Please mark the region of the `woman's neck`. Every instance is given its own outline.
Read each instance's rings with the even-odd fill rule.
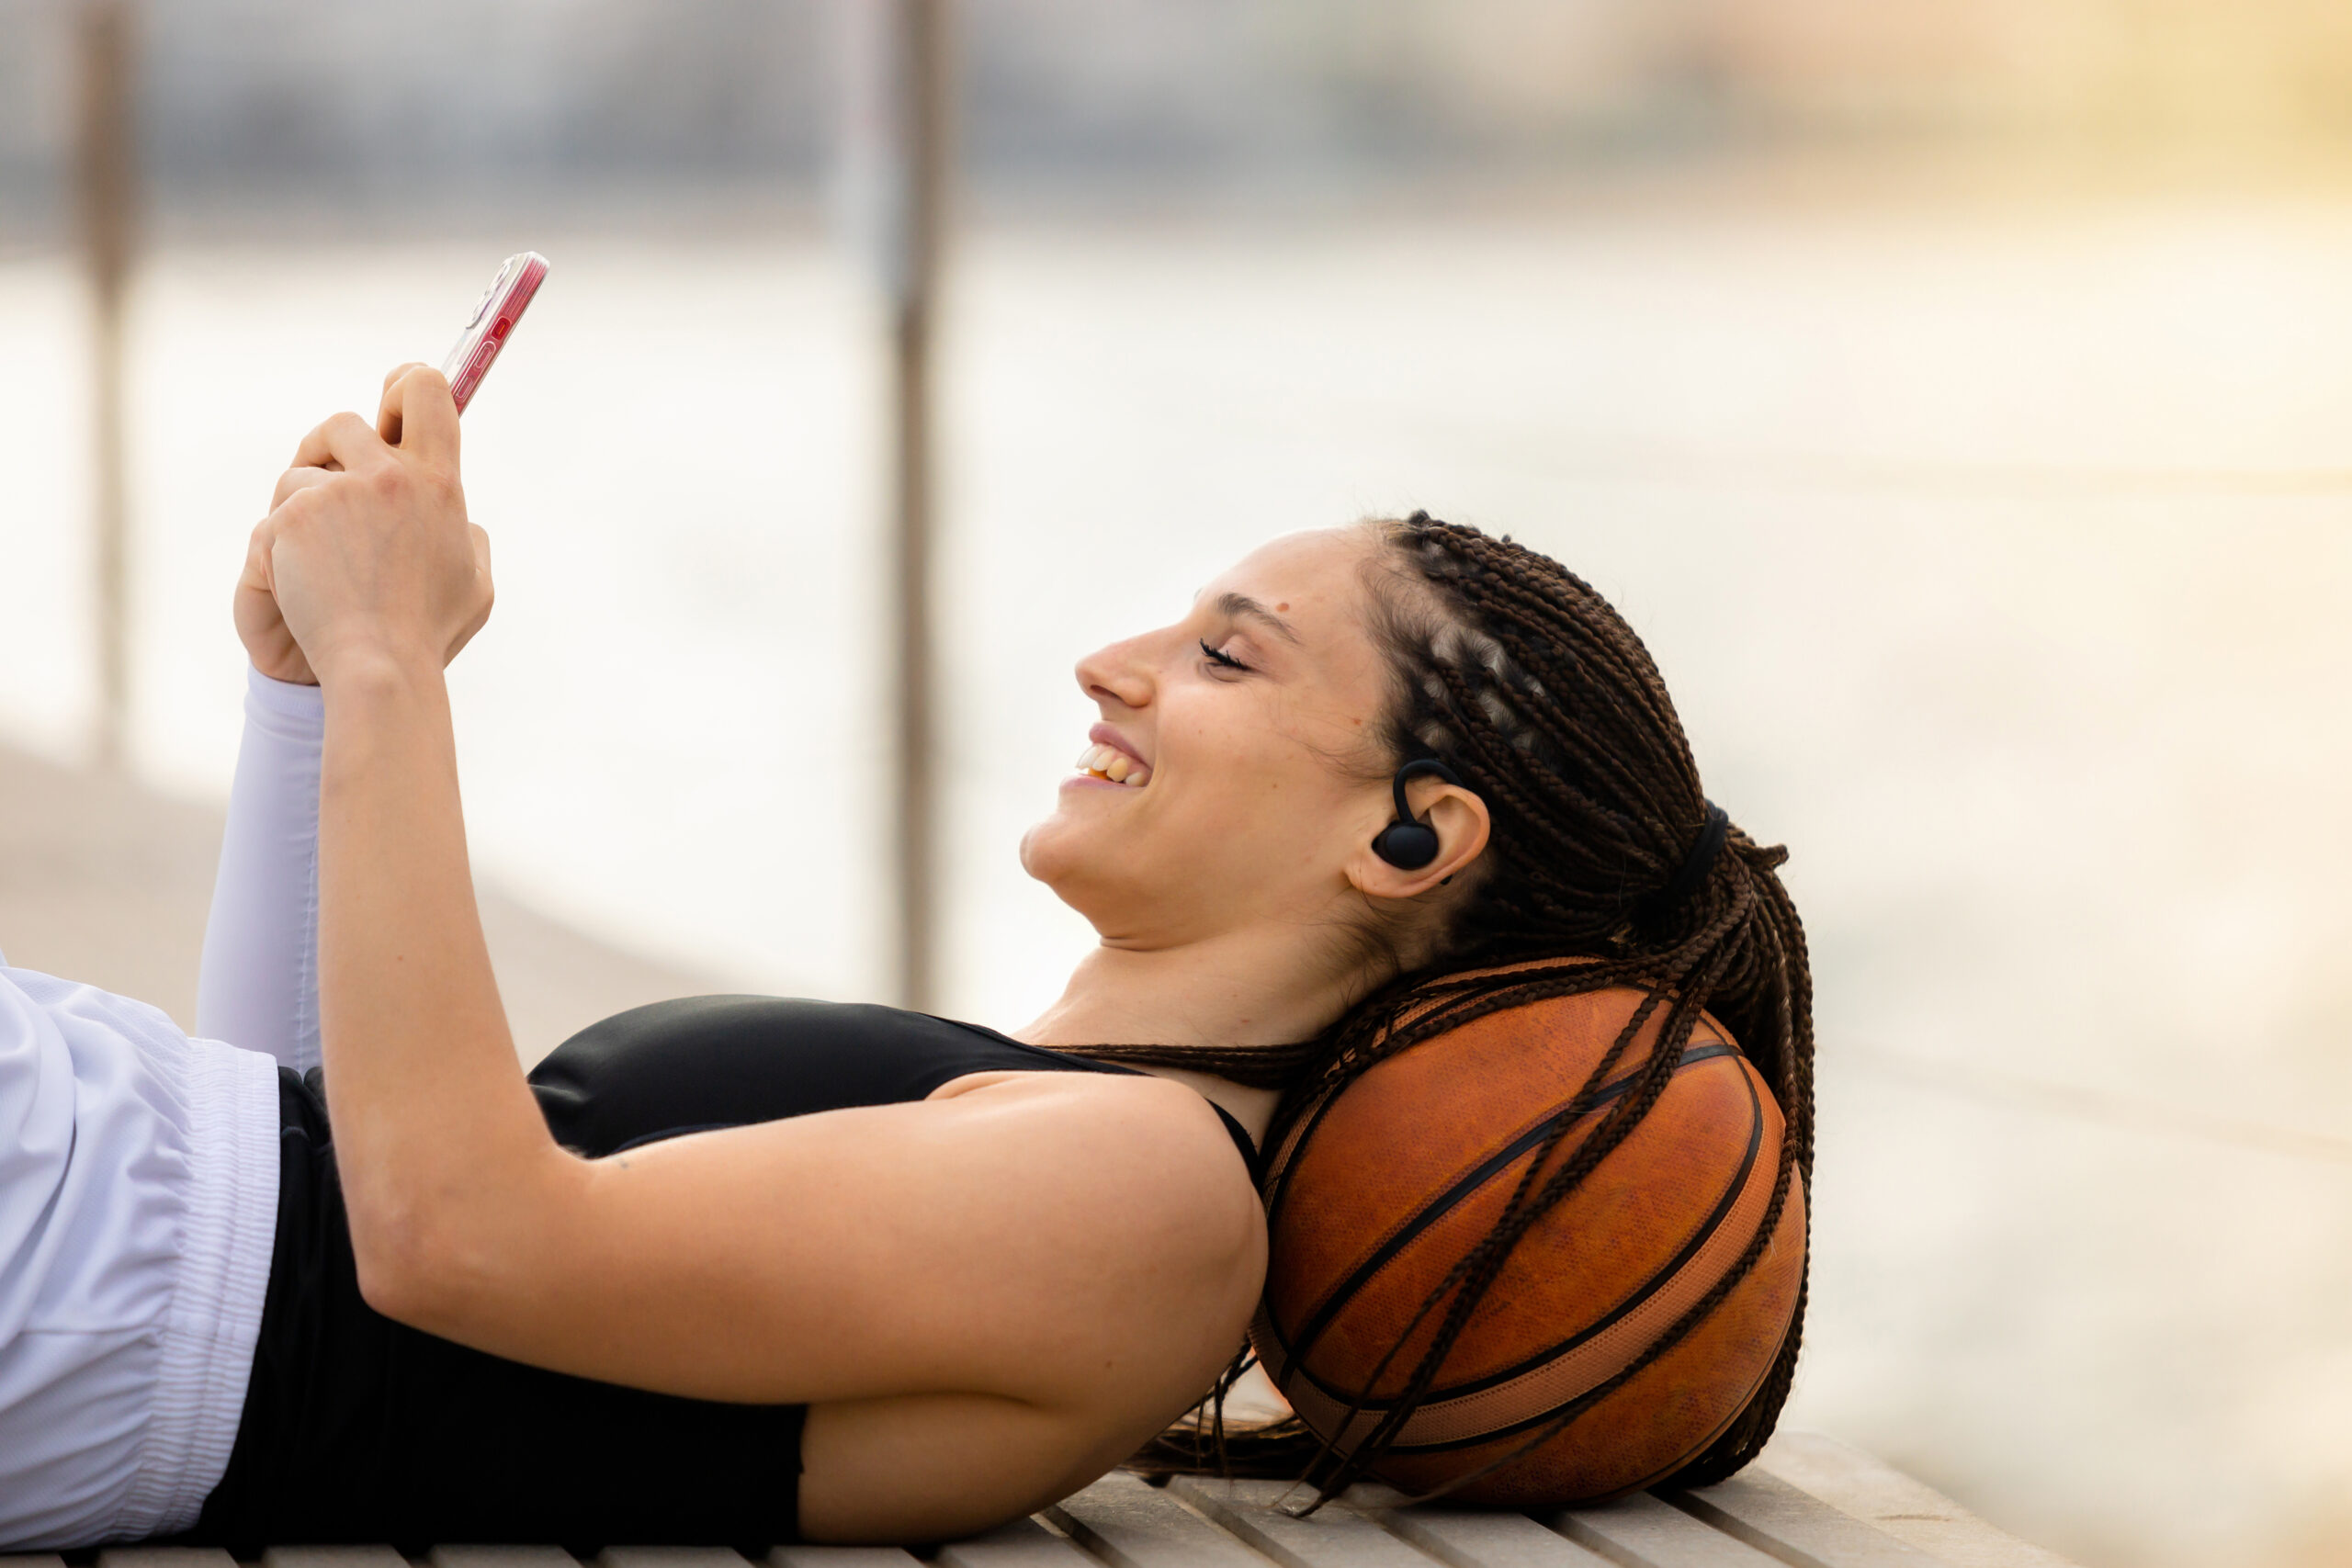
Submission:
[[[1361,985],[1362,976],[1331,975],[1299,950],[1297,934],[1249,930],[1173,948],[1141,950],[1100,946],[1080,962],[1058,1001],[1012,1036],[1029,1043],[1056,1048],[1128,1043],[1227,1047],[1283,1044],[1313,1037],[1329,1026],[1353,999],[1349,981]],[[1186,1083],[1234,1116],[1261,1142],[1280,1093],[1189,1070],[1148,1066],[1143,1070]]]

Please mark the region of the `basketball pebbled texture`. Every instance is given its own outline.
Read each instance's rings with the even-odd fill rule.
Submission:
[[[1572,1102],[1644,997],[1622,987],[1509,1007],[1415,1044],[1374,1066],[1298,1119],[1274,1153],[1267,1180],[1272,1265],[1252,1339],[1272,1377],[1310,1428],[1345,1451],[1373,1428],[1435,1337],[1443,1304],[1412,1324],[1428,1295],[1504,1213],[1551,1121]],[[1509,1454],[1569,1404],[1630,1367],[1725,1277],[1758,1235],[1779,1176],[1783,1121],[1768,1088],[1718,1022],[1702,1016],[1670,1081],[1645,1120],[1520,1241],[1375,1473],[1415,1493],[1440,1488]],[[1730,1425],[1764,1380],[1789,1329],[1803,1282],[1806,1237],[1804,1196],[1792,1169],[1789,1199],[1756,1266],[1680,1340],[1532,1450],[1453,1492],[1458,1500],[1523,1507],[1596,1500],[1654,1483],[1695,1457]],[[1660,1005],[1544,1166],[1545,1175],[1567,1160],[1640,1077],[1667,1014]],[[1404,1334],[1376,1387],[1366,1382]],[[1364,1408],[1339,1429],[1359,1397]]]

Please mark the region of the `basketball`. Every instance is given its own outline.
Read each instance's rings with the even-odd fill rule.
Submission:
[[[1416,1495],[1457,1483],[1456,1500],[1522,1508],[1601,1500],[1657,1483],[1696,1457],[1729,1427],[1765,1380],[1790,1329],[1803,1286],[1806,1237],[1805,1198],[1793,1166],[1780,1214],[1753,1265],[1724,1290],[1767,1221],[1781,1162],[1782,1116],[1767,1084],[1721,1025],[1703,1014],[1649,1113],[1518,1241],[1373,1473]],[[1312,1432],[1344,1455],[1374,1431],[1436,1338],[1448,1301],[1423,1305],[1509,1206],[1552,1126],[1570,1111],[1645,996],[1617,987],[1510,1006],[1407,1046],[1301,1111],[1272,1151],[1266,1182],[1272,1262],[1251,1340],[1273,1382]],[[1549,1153],[1537,1181],[1563,1167],[1645,1074],[1668,1010],[1661,1002]],[[1698,1320],[1661,1351],[1656,1347],[1700,1308]],[[1548,1437],[1545,1431],[1581,1401],[1588,1405]]]

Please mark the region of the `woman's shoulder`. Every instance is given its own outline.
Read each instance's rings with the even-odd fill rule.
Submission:
[[[995,1123],[1022,1159],[1068,1191],[1071,1212],[1116,1218],[1115,1229],[1155,1247],[1182,1247],[1198,1259],[1223,1267],[1240,1254],[1262,1252],[1264,1226],[1255,1171],[1227,1118],[1198,1092],[1172,1080],[1145,1074],[1110,1076],[1022,1073],[955,1087],[942,1101]]]

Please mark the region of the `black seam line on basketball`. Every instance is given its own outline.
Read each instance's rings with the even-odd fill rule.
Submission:
[[[1339,1097],[1336,1088],[1325,1091],[1300,1124],[1285,1136],[1269,1164],[1265,1201],[1270,1232],[1276,1223],[1288,1194],[1298,1152],[1317,1127],[1331,1105]]]
[[[1261,1192],[1270,1229],[1278,1222],[1299,1154],[1348,1085],[1344,1082],[1323,1087],[1314,1101],[1264,1160]],[[1399,1030],[1445,1020],[1458,1010],[1483,999],[1472,987],[1456,991],[1442,989],[1424,1010],[1408,1020],[1393,1015],[1382,1041]],[[1472,1021],[1538,1005],[1542,998],[1517,1001],[1476,1017]],[[1408,1051],[1443,1036],[1453,1024],[1404,1048]]]
[[[1642,1305],[1690,1262],[1726,1220],[1751,1179],[1759,1156],[1763,1120],[1754,1078],[1743,1073],[1741,1080],[1748,1091],[1751,1111],[1749,1143],[1739,1169],[1713,1213],[1678,1254],[1606,1316],[1567,1340],[1539,1352],[1514,1366],[1469,1382],[1430,1391],[1422,1396],[1424,1404],[1469,1396],[1527,1373],[1589,1341]],[[1546,1414],[1557,1414],[1556,1404]]]
[[[1302,1121],[1294,1126],[1267,1161],[1263,1196],[1270,1232],[1278,1221],[1296,1164],[1296,1158],[1347,1086],[1345,1082],[1326,1086]],[[1399,1029],[1415,1026],[1443,1017],[1464,1001],[1465,996],[1449,995],[1436,998],[1428,1009],[1407,1022],[1393,1019],[1384,1039]],[[1536,1003],[1523,1000],[1484,1016],[1497,1016]],[[1426,1044],[1443,1034],[1443,1030],[1414,1043]]]
[[[1737,1174],[1707,1219],[1668,1264],[1656,1272],[1607,1315],[1572,1337],[1544,1349],[1512,1366],[1469,1382],[1425,1392],[1422,1404],[1465,1397],[1527,1373],[1585,1343],[1637,1308],[1688,1262],[1724,1221],[1747,1185],[1760,1150],[1762,1115],[1753,1079],[1744,1073],[1741,1077],[1750,1099],[1750,1126],[1748,1145]],[[1338,1391],[1300,1363],[1296,1371],[1329,1397],[1353,1402],[1355,1394]],[[1385,1412],[1394,1402],[1366,1402],[1363,1410]]]
[[[1621,1316],[1654,1291],[1656,1280],[1671,1278],[1673,1270],[1683,1265],[1697,1246],[1695,1242],[1666,1269],[1654,1278],[1653,1283],[1604,1321],[1574,1339],[1541,1355],[1510,1373],[1499,1374],[1472,1385],[1465,1385],[1443,1392],[1443,1398],[1462,1397],[1532,1368],[1537,1363],[1566,1352]],[[1421,1445],[1393,1444],[1389,1451],[1393,1453],[1433,1453],[1477,1446],[1529,1429],[1558,1416],[1564,1404],[1574,1403],[1572,1398],[1516,1422],[1465,1438]],[[1742,1081],[1747,1085],[1751,1104],[1751,1128],[1749,1147],[1739,1175],[1731,1189],[1731,1201],[1745,1189],[1759,1153],[1762,1121],[1760,1107],[1757,1100],[1754,1081],[1744,1074]],[[1707,1235],[1718,1228],[1732,1203],[1728,1202],[1720,1206],[1706,1228]],[[1760,1385],[1763,1376],[1770,1371],[1770,1361],[1735,1409],[1735,1416],[1753,1395],[1755,1386]],[[1422,1408],[1440,1397],[1436,1390],[1424,1396]],[[1781,1340],[1785,1340],[1786,1331],[1784,1326]],[[1718,1303],[1715,1310],[1721,1310],[1722,1303]]]
[[[1324,1086],[1305,1115],[1292,1126],[1270,1155],[1265,1167],[1263,1198],[1270,1231],[1276,1223],[1290,1189],[1299,1154],[1338,1099],[1346,1083]]]
[[[1645,1480],[1607,1496],[1592,1498],[1577,1503],[1576,1507],[1598,1506],[1636,1492],[1646,1491],[1679,1470],[1719,1438],[1747,1408],[1772,1370],[1772,1361],[1767,1359],[1720,1424],[1702,1439],[1690,1445],[1685,1452]],[[1516,1435],[1559,1416],[1559,1406],[1514,1425],[1507,1429],[1472,1438],[1415,1448],[1391,1448],[1391,1453],[1429,1454],[1477,1446]],[[1789,1325],[1784,1325],[1781,1337],[1775,1341],[1775,1359],[1781,1344],[1785,1342]],[[1573,1419],[1563,1431],[1573,1429],[1576,1423]]]
[[[1554,1126],[1555,1118],[1546,1117],[1465,1176],[1399,1225],[1394,1234],[1323,1300],[1305,1327],[1286,1338],[1285,1350],[1295,1366],[1311,1349],[1331,1321],[1363,1286],[1421,1233],[1499,1172],[1543,1141]],[[1577,1120],[1580,1122],[1631,1090],[1646,1069],[1646,1062],[1600,1088]],[[1738,1054],[1736,1046],[1721,1041],[1687,1047],[1675,1068],[1677,1074],[1698,1062]]]
[[[1423,1209],[1401,1222],[1392,1236],[1320,1302],[1306,1328],[1283,1346],[1294,1361],[1310,1350],[1350,1299],[1398,1252],[1458,1203],[1543,1140],[1556,1120],[1549,1116],[1520,1135],[1513,1143],[1457,1181]],[[1630,1091],[1647,1069],[1645,1062],[1600,1088],[1577,1121],[1581,1122]],[[1740,1054],[1736,1045],[1719,1041],[1687,1046],[1676,1067],[1676,1074],[1699,1062]]]
[[[1325,1087],[1303,1119],[1289,1131],[1267,1163],[1263,1198],[1270,1235],[1278,1224],[1288,1195],[1299,1156],[1346,1085],[1340,1084]]]
[[[1277,1224],[1296,1168],[1297,1157],[1348,1085],[1344,1082],[1326,1087],[1302,1121],[1287,1134],[1267,1165],[1264,1201],[1270,1231]],[[1462,999],[1448,996],[1440,999],[1408,1024],[1393,1020],[1384,1039],[1401,1028],[1420,1024],[1440,1017]],[[1424,1044],[1442,1035],[1433,1035],[1414,1043]],[[1514,1007],[1498,1010],[1501,1012],[1516,1010]]]

